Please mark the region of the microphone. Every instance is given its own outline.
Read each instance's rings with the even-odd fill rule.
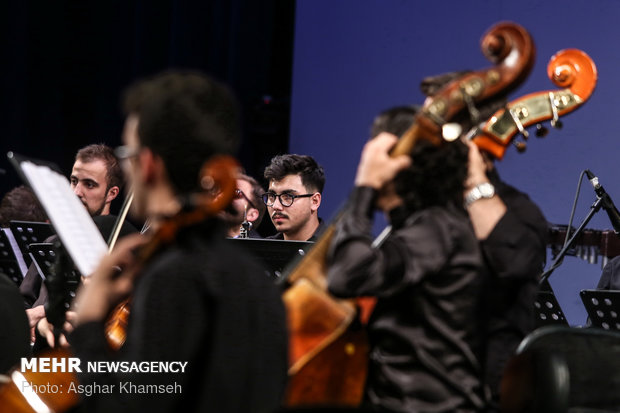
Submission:
[[[601,199],[601,205],[605,210],[614,229],[614,231],[617,235],[620,234],[620,214],[613,202],[611,198],[599,182],[598,177],[594,175],[591,171],[586,169],[585,172],[593,187],[597,196]]]

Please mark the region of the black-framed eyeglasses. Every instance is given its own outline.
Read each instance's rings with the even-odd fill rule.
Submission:
[[[114,153],[118,160],[120,161],[128,159],[137,156],[140,152],[140,148],[134,148],[124,145],[120,145],[122,146],[119,146],[114,149]]]
[[[291,206],[296,198],[310,197],[314,195],[313,193],[303,194],[298,195],[285,192],[280,194],[277,194],[273,192],[266,192],[262,197],[264,202],[266,206],[273,206],[277,197],[279,199],[280,203],[283,207],[287,207]]]
[[[237,199],[244,198],[249,204],[252,208],[258,209],[253,203],[245,194],[243,191],[237,188],[236,190],[235,188],[235,199]]]

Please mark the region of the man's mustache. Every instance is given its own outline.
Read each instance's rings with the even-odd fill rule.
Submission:
[[[288,216],[284,214],[279,212],[274,212],[276,213],[272,214],[272,219],[281,218],[288,218]]]

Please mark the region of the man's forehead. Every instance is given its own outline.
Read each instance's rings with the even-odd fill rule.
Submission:
[[[96,159],[88,162],[84,162],[80,160],[76,160],[73,166],[72,173],[75,176],[79,178],[84,178],[88,177],[93,179],[97,179],[105,177],[106,171],[106,166],[104,161],[100,159]]]
[[[248,195],[252,192],[252,185],[247,181],[243,179],[237,179],[237,188],[241,189],[242,191]]]
[[[302,182],[301,177],[299,174],[286,175],[286,176],[280,180],[270,180],[269,187],[270,189],[287,190],[300,191],[304,191],[305,188]]]

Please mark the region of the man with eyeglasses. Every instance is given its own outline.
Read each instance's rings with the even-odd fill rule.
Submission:
[[[265,170],[264,176],[269,182],[268,191],[263,195],[263,199],[275,228],[279,232],[267,238],[284,240],[315,241],[323,229],[323,222],[318,216],[318,210],[321,203],[321,196],[325,181],[324,169],[310,156],[293,154],[275,156]]]
[[[228,232],[228,237],[233,238],[237,238],[241,237],[241,230],[243,225],[248,238],[262,238],[260,234],[256,231],[261,222],[266,210],[262,197],[264,191],[260,184],[253,177],[243,174],[239,174],[236,181],[237,186],[231,208],[222,216],[229,225]]]

